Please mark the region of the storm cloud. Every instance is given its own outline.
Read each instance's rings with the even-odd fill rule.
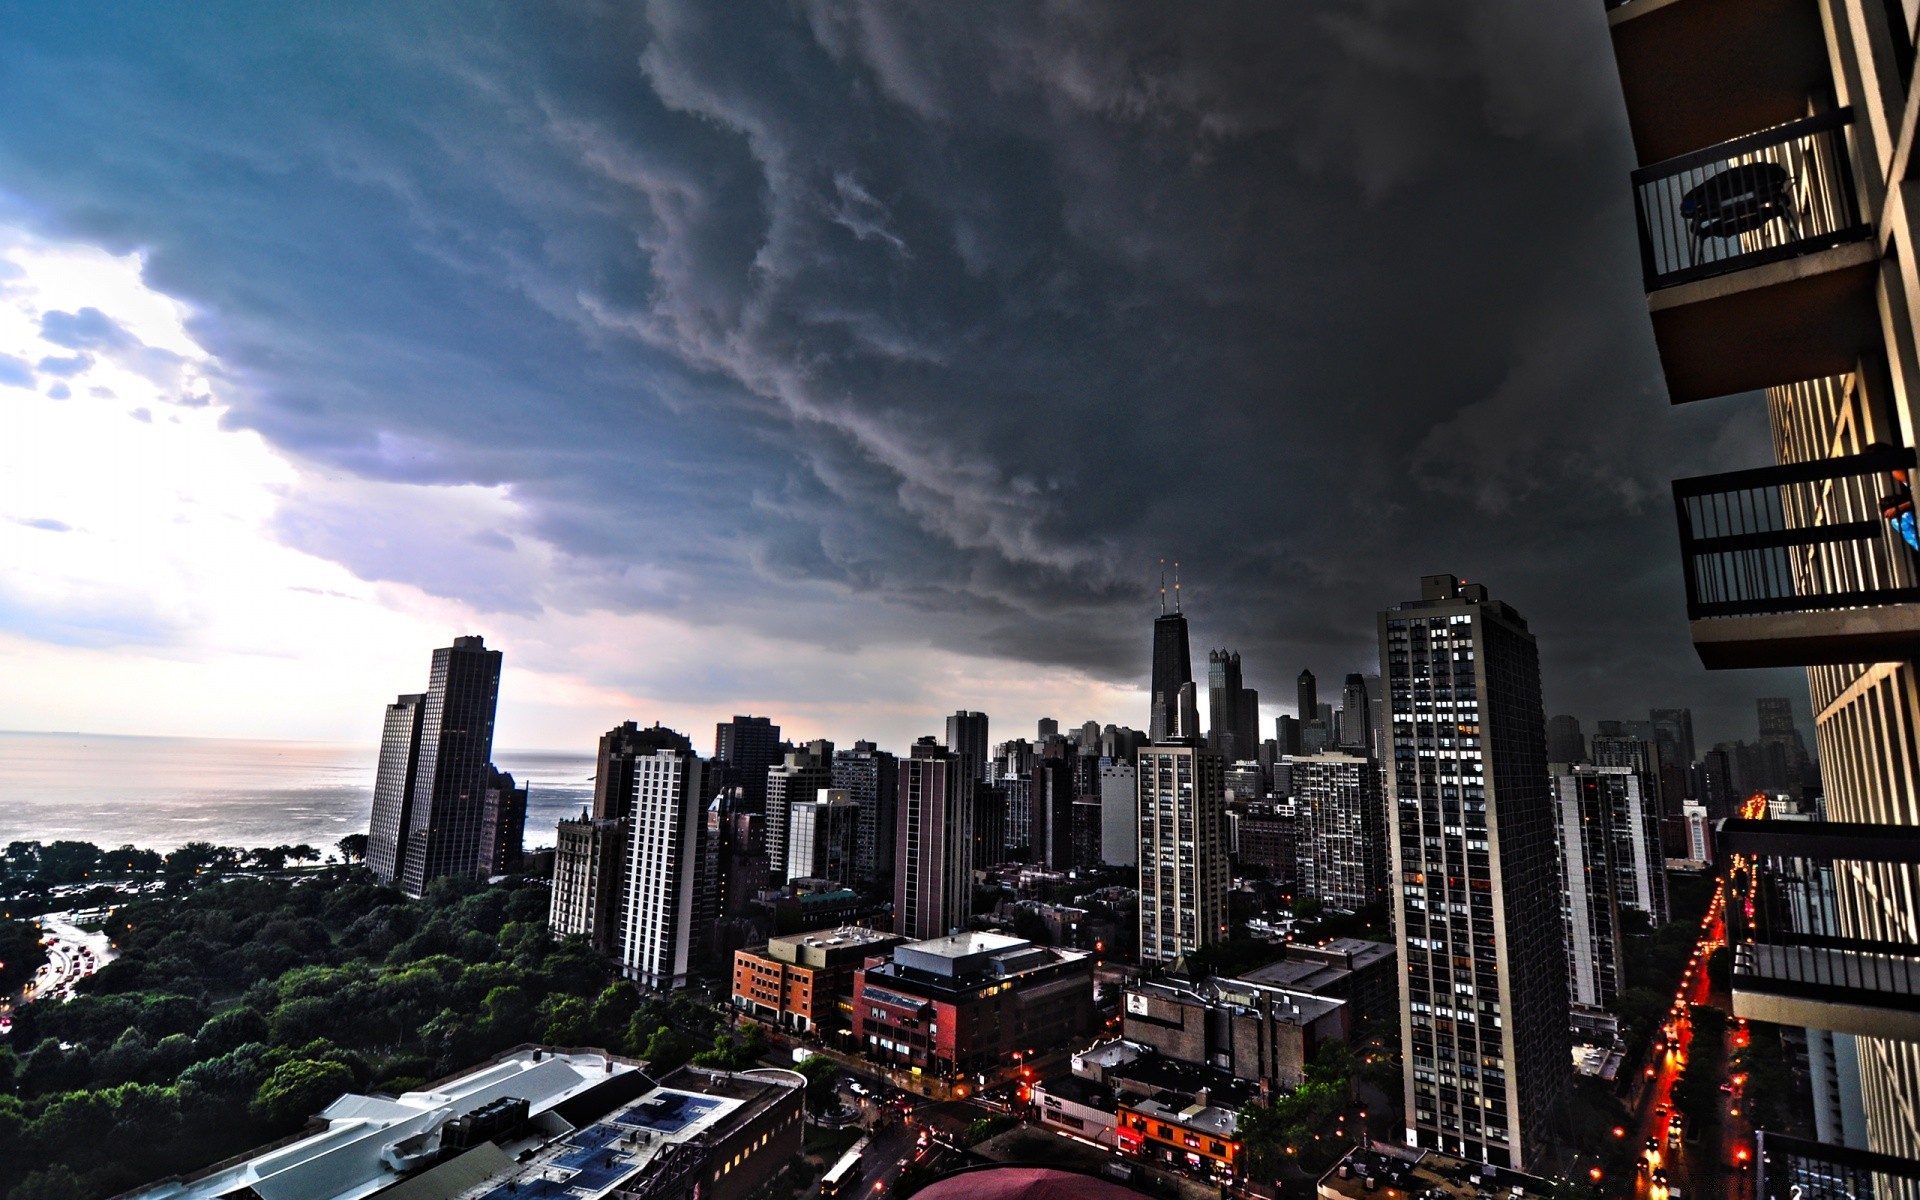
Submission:
[[[1764,415],[1755,397],[1669,408],[1644,313],[1626,179],[1631,162],[1600,4],[1378,0],[1205,5],[656,1],[648,4],[254,6],[15,8],[0,53],[0,220],[146,257],[148,283],[192,306],[194,334],[226,371],[230,418],[302,461],[355,479],[507,489],[527,524],[484,532],[450,524],[431,555],[434,515],[355,511],[347,492],[290,499],[283,536],[370,579],[406,582],[498,612],[632,610],[848,651],[895,647],[904,672],[921,646],[1128,681],[1143,678],[1159,558],[1177,559],[1199,642],[1238,647],[1270,701],[1303,665],[1333,675],[1372,663],[1372,615],[1441,570],[1484,581],[1527,614],[1542,643],[1549,706],[1597,718],[1692,703],[1709,738],[1751,734],[1751,695],[1805,693],[1793,673],[1708,676],[1687,644],[1667,480],[1767,461]],[[46,336],[79,351],[117,333],[82,311]],[[555,547],[538,580],[511,577],[514,547],[529,538]]]

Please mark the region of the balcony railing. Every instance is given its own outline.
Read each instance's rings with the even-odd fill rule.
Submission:
[[[1833,937],[1772,930],[1766,940],[1734,946],[1735,987],[1834,1003],[1853,1003],[1868,1006],[1920,1007],[1920,945],[1853,938]]]
[[[1858,455],[1676,481],[1672,484],[1679,529],[1690,620],[1920,603],[1920,554],[1905,540],[1900,517],[1912,515],[1909,487],[1893,474],[1912,470],[1916,454],[1908,448],[1880,447]]]
[[[1757,1146],[1756,1197],[1760,1200],[1879,1200],[1910,1194],[1898,1181],[1906,1181],[1906,1189],[1920,1182],[1920,1162],[1890,1155],[1815,1142],[1762,1130],[1755,1135]]]
[[[1854,117],[1851,108],[1840,108],[1638,169],[1631,176],[1636,199],[1645,286],[1650,291],[1802,255],[1872,236],[1858,203],[1845,137]]]

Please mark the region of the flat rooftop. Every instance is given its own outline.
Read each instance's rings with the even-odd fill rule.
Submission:
[[[832,930],[819,930],[770,938],[769,943],[776,942],[822,949],[849,946],[867,945],[875,942],[896,940],[898,935],[861,926],[847,926]]]
[[[208,1200],[244,1196],[268,1200],[360,1200],[403,1181],[438,1155],[440,1127],[450,1118],[465,1115],[493,1101],[511,1097],[528,1101],[530,1118],[539,1119],[563,1103],[637,1070],[636,1066],[601,1054],[563,1054],[530,1049],[512,1053],[469,1073],[398,1097],[344,1094],[317,1114],[327,1129],[197,1177],[154,1184],[131,1195],[143,1200]]]
[[[1320,1200],[1402,1200],[1423,1195],[1434,1200],[1477,1200],[1494,1195],[1502,1200],[1546,1200],[1552,1188],[1548,1181],[1519,1172],[1472,1163],[1436,1152],[1405,1149],[1392,1153],[1355,1147],[1320,1179],[1316,1190]],[[1343,1166],[1349,1174],[1341,1176]]]
[[[979,954],[988,954],[1025,947],[1031,944],[1027,939],[989,932],[971,931],[924,941],[909,943],[908,947],[918,954],[953,959]]]

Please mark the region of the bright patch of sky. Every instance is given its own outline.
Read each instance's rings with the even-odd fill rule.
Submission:
[[[450,558],[449,568],[531,584],[508,591],[538,595],[563,556],[531,534],[509,487],[419,485],[358,479],[298,462],[252,431],[223,428],[224,389],[237,386],[189,333],[189,309],[143,283],[141,259],[0,228],[0,563],[0,728],[371,742],[377,735],[381,707],[395,693],[424,687],[429,651],[459,633],[481,633],[507,653],[498,744],[581,749],[620,719],[665,720],[706,743],[706,729],[735,710],[769,713],[799,736],[876,737],[900,747],[954,707],[986,708],[1003,718],[996,735],[1030,732],[1033,716],[1126,721],[1139,697],[1070,672],[1046,671],[929,649],[906,670],[897,650],[834,653],[726,629],[692,628],[656,615],[536,608],[494,613],[408,585],[363,580],[338,561],[287,544],[342,550],[366,538]],[[675,695],[718,665],[763,664],[761,694],[683,702]]]

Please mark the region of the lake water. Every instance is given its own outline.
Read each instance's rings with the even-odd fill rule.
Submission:
[[[165,851],[194,840],[242,847],[307,843],[326,850],[347,834],[367,831],[378,747],[294,742],[0,732],[0,841],[76,839],[111,847],[127,843]],[[557,822],[591,803],[594,755],[496,750],[495,764],[529,789],[526,846],[552,845]]]

